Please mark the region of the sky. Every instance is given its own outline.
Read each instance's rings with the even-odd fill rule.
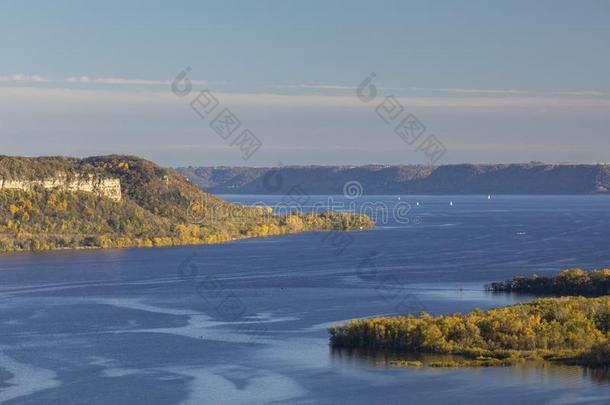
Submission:
[[[258,166],[302,164],[379,164],[528,162],[610,162],[610,0],[536,1],[286,1],[28,1],[2,0],[0,10],[0,154],[33,156],[46,155],[88,156],[113,153],[138,155],[168,166]],[[426,153],[430,141],[435,141],[437,155]],[[402,133],[403,121],[417,125]],[[202,100],[213,100],[205,109]]]

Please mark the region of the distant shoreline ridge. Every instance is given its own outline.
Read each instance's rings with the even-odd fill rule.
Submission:
[[[505,194],[610,194],[610,165],[603,163],[596,164],[531,162],[510,164],[456,164],[436,166],[426,165],[390,165],[248,167],[188,166],[175,169],[205,191],[218,194],[283,194],[289,187],[298,186],[309,194],[342,194],[346,182],[358,181],[366,195],[418,194],[480,194],[484,195]]]

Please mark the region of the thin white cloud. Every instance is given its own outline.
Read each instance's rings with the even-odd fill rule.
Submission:
[[[105,84],[128,85],[165,85],[170,84],[170,81],[151,80],[141,79],[136,79],[114,78],[98,78],[93,80],[93,83],[100,84]]]
[[[407,89],[395,87],[378,87],[385,96],[393,91],[408,92],[462,94],[468,98],[452,98],[435,95],[397,97],[402,100],[415,100],[416,106],[451,106],[484,107],[487,103],[490,107],[522,104],[523,108],[531,105],[544,106],[551,104],[571,104],[564,99],[571,97],[584,99],[584,105],[596,98],[610,97],[610,94],[595,90],[584,90],[543,92],[513,89],[435,88],[411,87]],[[111,86],[170,86],[173,80],[158,80],[135,78],[107,77],[94,78],[87,75],[74,76],[58,79],[50,79],[37,74],[29,75],[21,73],[6,75],[0,75],[0,83],[8,83],[25,85],[46,83],[67,84]],[[290,99],[295,103],[301,105],[359,105],[357,100],[353,97],[340,95],[346,93],[339,93],[323,95],[302,94],[294,95],[283,95],[271,93],[250,94],[244,93],[230,93],[240,102],[259,104],[264,103],[272,103],[284,101],[283,97],[299,97]],[[287,84],[272,84],[271,88],[278,89],[339,91],[354,90],[354,86],[319,83],[292,83]],[[190,79],[193,85],[223,85],[227,83],[220,81],[212,82],[205,80]],[[510,101],[506,101],[505,96],[510,96]],[[540,99],[534,102],[534,98]]]
[[[593,90],[582,90],[584,91],[579,91],[559,92],[554,93],[552,94],[562,95],[583,96],[604,96],[608,94]]]
[[[82,75],[84,76],[74,77],[68,77],[66,80],[66,82],[71,83],[87,83],[91,82],[91,79],[87,76]]]
[[[466,88],[431,88],[417,87],[403,88],[392,86],[376,86],[380,89],[384,89],[387,94],[398,91],[402,92],[409,91],[414,91],[424,93],[443,93],[454,94],[477,95],[514,96],[566,96],[589,97],[599,97],[606,96],[609,94],[594,90],[556,91],[550,91],[546,92],[512,89],[488,89]],[[280,89],[311,90],[354,90],[356,86],[348,86],[331,84],[313,83],[301,83],[299,84],[275,84],[270,86],[271,88]]]
[[[414,88],[414,90],[420,90],[438,92],[456,93],[473,94],[509,94],[528,95],[532,95],[536,93],[528,91],[509,89],[476,89],[454,88],[434,88],[430,89],[420,88]]]
[[[304,89],[325,90],[353,90],[355,86],[349,86],[326,84],[313,84],[304,83],[300,84],[280,84],[272,85],[271,88],[286,89]]]
[[[424,97],[395,97],[405,109],[414,108],[539,108],[610,108],[610,99],[590,98],[555,97],[533,97],[529,96],[513,97],[439,97],[428,96]],[[384,96],[378,96],[376,100],[369,103],[363,103],[356,96],[322,95],[294,95],[263,93],[217,93],[218,97],[234,105],[244,105],[288,107],[352,107],[374,109],[384,100]]]
[[[169,85],[173,82],[170,80],[160,80],[138,79],[132,79],[111,77],[107,78],[97,78],[91,79],[86,76],[81,76],[77,82],[86,83],[100,84],[107,85],[151,85],[155,86],[162,85]],[[205,85],[210,83],[208,81],[200,80],[191,80],[191,83],[195,85]],[[69,78],[65,81],[74,82],[73,78]]]
[[[143,108],[152,108],[191,100],[197,96],[195,89],[188,97],[177,98],[167,87],[166,91],[140,90],[136,91],[104,88],[75,89],[71,88],[11,87],[0,87],[0,98],[5,101],[24,102],[29,99],[46,99],[53,100],[54,104],[86,103],[123,105],[127,103],[131,105],[139,105]],[[594,97],[542,97],[524,96],[506,97],[476,96],[462,97],[396,97],[406,110],[413,108],[514,108],[531,109],[582,108],[610,109],[610,99]],[[213,91],[214,95],[223,106],[230,108],[235,106],[289,108],[314,107],[362,108],[373,110],[385,99],[379,95],[376,100],[367,103],[361,102],[356,96],[255,93],[234,93]]]
[[[74,76],[58,79],[48,79],[38,74],[30,75],[19,73],[7,75],[0,75],[0,83],[44,83],[48,82],[53,83],[86,84],[115,85],[150,85],[154,86],[167,85],[171,84],[172,80],[159,80],[137,79],[118,78],[114,77],[102,78],[92,78],[86,75]],[[203,80],[191,80],[192,84],[197,85],[205,85],[210,84],[210,82]],[[223,84],[223,82],[214,82],[214,84]]]
[[[18,82],[37,83],[49,81],[42,76],[36,74],[32,75],[28,75],[21,73],[17,74],[13,74],[6,76],[0,76],[0,82],[7,82],[16,83]]]
[[[559,91],[547,92],[541,92],[521,90],[511,89],[478,89],[456,88],[430,88],[412,87],[410,90],[420,91],[467,94],[485,94],[508,95],[519,95],[542,96],[603,96],[607,94],[596,90]]]
[[[34,82],[46,82],[47,80],[47,79],[39,75],[32,75],[31,77],[30,75],[30,80]]]

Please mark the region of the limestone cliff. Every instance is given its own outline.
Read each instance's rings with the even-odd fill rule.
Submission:
[[[41,187],[47,189],[53,189],[55,188],[67,191],[79,191],[91,193],[100,196],[107,197],[117,202],[121,201],[122,196],[120,179],[114,178],[102,178],[91,175],[84,176],[74,175],[68,176],[65,174],[57,174],[56,176],[37,180],[15,179],[4,179],[0,178],[0,190],[5,189],[31,190],[36,187]]]

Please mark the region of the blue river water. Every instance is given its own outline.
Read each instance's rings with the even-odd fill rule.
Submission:
[[[410,205],[406,220],[380,219],[376,230],[343,233],[311,233],[235,241],[227,244],[169,248],[51,252],[0,255],[0,402],[10,404],[343,404],[404,403],[423,404],[610,404],[610,375],[603,371],[541,363],[528,363],[513,367],[466,369],[399,368],[388,365],[382,358],[331,351],[328,345],[327,326],[353,318],[423,311],[438,314],[507,305],[530,297],[487,293],[484,284],[522,274],[547,274],[569,267],[597,268],[610,266],[610,196],[456,196],[404,196],[399,200]],[[235,202],[276,204],[282,196],[223,196]],[[397,196],[359,197],[357,204],[374,201],[391,207],[399,201]]]

